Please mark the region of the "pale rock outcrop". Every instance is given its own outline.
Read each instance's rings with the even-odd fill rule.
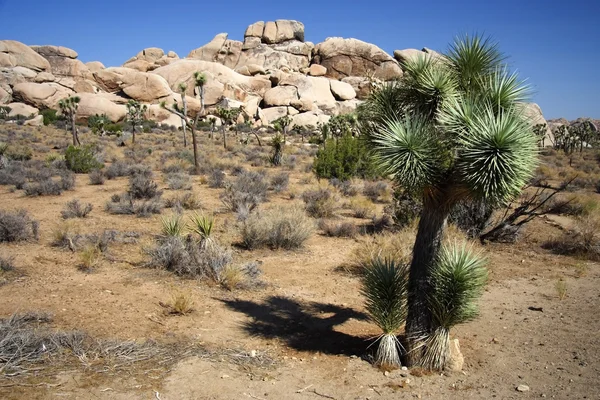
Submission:
[[[296,115],[292,116],[292,122],[291,127],[297,126],[306,126],[311,125],[315,127],[320,123],[324,124],[328,122],[331,117],[322,113],[318,112],[303,112],[305,113],[300,113]]]
[[[153,63],[165,55],[164,50],[159,48],[153,47],[149,48],[144,49],[137,54],[136,57],[137,60],[144,60]]]
[[[55,77],[65,77],[87,79],[93,79],[93,74],[85,64],[79,60],[65,57],[53,56],[46,56],[47,59],[51,66],[50,71]]]
[[[75,50],[65,47],[61,46],[45,45],[40,46],[29,46],[36,52],[44,57],[64,57],[74,59],[78,58],[78,54]]]
[[[301,45],[292,42],[284,46],[279,47],[280,51],[275,46],[271,46],[264,44],[260,44],[253,48],[241,52],[237,65],[240,66],[251,64],[261,65],[266,70],[271,70],[288,68],[293,71],[297,71],[308,66],[310,61],[308,55],[295,54],[284,49],[299,53],[309,51],[311,44],[302,43]]]
[[[167,54],[167,58],[178,59],[179,59],[179,57],[177,53],[173,51],[169,51]]]
[[[262,42],[261,43],[261,38],[257,37],[246,37],[244,40],[242,48],[243,51],[246,50],[252,49],[258,47]]]
[[[550,126],[547,122],[543,115],[542,111],[538,104],[534,103],[523,103],[522,106],[524,115],[528,118],[531,125],[542,124],[547,124],[546,137],[552,139],[547,141],[546,140],[546,144],[552,143],[553,137],[552,131]]]
[[[327,68],[321,65],[317,64],[311,64],[309,68],[308,73],[309,75],[314,76],[323,76],[327,74]]]
[[[38,115],[33,118],[26,121],[24,123],[25,126],[34,126],[36,127],[43,126],[43,121],[44,117],[42,115]]]
[[[213,38],[209,43],[197,49],[193,50],[188,54],[188,58],[220,63],[232,69],[234,69],[237,65],[242,51],[243,43],[239,41],[229,40],[227,33],[220,33]]]
[[[16,117],[14,116],[21,115],[27,117],[34,115],[34,116],[38,115],[39,110],[36,108],[23,103],[16,102],[14,103],[6,104],[11,110],[8,115],[11,117]]]
[[[92,73],[94,73],[102,70],[106,68],[101,62],[97,61],[93,61],[85,64]]]
[[[89,93],[83,93],[79,95],[80,99],[79,107],[77,113],[77,120],[81,122],[87,122],[88,117],[98,114],[100,115],[105,114],[112,122],[117,122],[125,118],[127,111],[125,105],[117,104],[102,96]]]
[[[208,86],[216,81],[222,84],[224,88],[223,96],[231,97],[231,92],[235,94],[235,98],[243,101],[248,94],[254,94],[262,96],[267,90],[271,88],[271,83],[268,78],[261,76],[248,77],[240,74],[221,64],[217,63],[200,60],[181,59],[168,65],[155,70],[150,74],[156,74],[165,78],[171,88],[176,92],[179,84],[183,82],[187,84],[189,92],[193,90],[193,76],[194,72],[199,71],[205,73],[209,79],[207,79]]]
[[[12,89],[8,88],[8,90],[5,88],[1,86],[0,87],[0,104],[6,104],[12,101]],[[10,93],[9,91],[10,89]]]
[[[50,70],[50,64],[46,59],[34,51],[33,49],[26,45],[17,41],[9,40],[0,40],[0,67],[15,67],[19,66],[28,68],[37,71],[45,71]]]
[[[407,61],[410,61],[416,59],[425,55],[425,54],[427,54],[420,50],[416,49],[405,49],[401,50],[394,50],[393,54],[395,59],[401,64]]]
[[[38,108],[52,108],[57,109],[58,102],[72,94],[72,91],[56,83],[43,83],[26,82],[17,84],[13,88],[13,98],[22,100],[25,103],[32,105]]]
[[[362,77],[346,77],[341,80],[342,82],[350,84],[356,92],[357,98],[362,100],[366,99],[369,95],[371,91],[371,85],[370,81],[366,78]]]
[[[278,20],[274,21],[269,21],[264,24],[264,29],[262,35],[262,42],[268,44],[273,44],[280,43],[291,40],[297,40],[303,43],[304,39],[304,26],[302,22],[291,20]]]
[[[269,107],[278,106],[289,106],[294,101],[299,100],[298,93],[298,89],[294,86],[278,86],[268,90],[264,95],[263,101],[265,106]]]
[[[17,84],[26,82],[29,80],[21,74],[17,72],[14,68],[8,68],[0,67],[0,87],[7,89],[9,89]],[[11,91],[12,93],[12,88]]]
[[[41,72],[35,76],[34,81],[37,83],[52,82],[56,80],[56,77],[52,74],[48,72]]]
[[[79,79],[70,77],[65,77],[55,78],[55,82],[77,93],[96,93],[97,91],[96,82],[85,79]]]
[[[338,115],[347,114],[355,112],[357,108],[362,102],[361,100],[353,99],[352,100],[340,101],[337,102],[335,112],[334,110],[333,115]]]
[[[122,65],[126,68],[134,69],[141,72],[146,72],[154,69],[158,67],[155,64],[150,62],[143,59],[134,59],[136,60],[129,61]]]
[[[100,71],[94,74],[96,80],[102,87],[105,91],[114,92],[121,90],[128,96],[138,101],[145,102],[153,102],[171,94],[172,91],[167,81],[160,76],[155,74],[142,72],[128,68],[122,67],[111,67]]]
[[[314,103],[316,107],[328,111],[335,108],[336,102],[334,97],[331,91],[329,79],[322,77],[314,77],[308,76],[298,73],[294,73],[290,74],[285,74],[282,78],[279,83],[280,86],[294,86],[297,90],[299,100],[306,100]]]
[[[262,75],[266,74],[266,73],[265,69],[261,66],[256,64],[249,64],[241,67],[236,68],[235,71],[243,75],[247,76]]]
[[[327,76],[338,79],[341,79],[348,76],[368,76],[372,74],[376,78],[384,80],[390,80],[398,78],[402,76],[402,71],[397,61],[374,44],[367,43],[360,40],[351,38],[347,39],[337,37],[335,38],[329,38],[315,46],[313,62],[327,67]]]
[[[262,109],[262,114],[267,125],[268,124],[271,124],[276,120],[287,115],[293,115],[298,114],[298,111],[292,107],[280,106],[278,107],[273,107]]]
[[[314,111],[319,110],[314,102],[305,98],[303,99],[297,99],[290,101],[290,105],[300,112]]]
[[[330,83],[331,87],[331,91],[336,99],[337,100],[353,100],[356,96],[356,92],[353,87],[349,84],[341,81],[335,80],[331,80]]]
[[[244,37],[253,37],[262,38],[264,30],[265,25],[264,21],[258,21],[248,26],[245,32]]]

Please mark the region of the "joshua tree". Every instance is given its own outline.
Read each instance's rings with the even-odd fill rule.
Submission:
[[[406,326],[409,365],[423,365],[429,351],[428,346],[437,328],[434,313],[430,304],[434,290],[435,262],[440,255],[441,241],[449,213],[455,204],[466,199],[479,199],[491,204],[503,204],[518,195],[534,169],[537,157],[537,139],[523,111],[522,103],[527,96],[527,87],[522,85],[517,76],[508,72],[496,44],[476,36],[456,40],[446,55],[439,58],[426,55],[403,63],[405,73],[400,81],[388,84],[373,92],[367,102],[360,107],[361,133],[368,136],[376,162],[407,191],[421,199],[423,205],[413,252],[409,275],[408,311]]]
[[[543,148],[545,145],[545,141],[547,130],[547,125],[545,124],[535,124],[537,125],[533,126],[533,131],[538,141],[539,146]]]
[[[147,110],[147,106],[143,105],[139,102],[134,100],[129,100],[127,104],[127,120],[131,123],[132,127],[132,144],[135,144],[135,139],[136,127],[142,124],[145,119],[145,114]]]
[[[399,351],[401,346],[395,334],[406,320],[407,272],[406,266],[391,260],[383,260],[377,259],[363,271],[362,288],[361,292],[366,298],[365,307],[371,319],[384,332],[378,339],[379,343],[374,363],[383,367],[396,367],[401,365]]]
[[[204,74],[197,72],[194,75],[195,82],[194,80],[195,87],[201,98],[201,109],[196,115],[194,120],[185,113],[183,108],[179,106],[176,102],[169,108],[164,101],[160,104],[162,108],[180,117],[187,127],[189,127],[191,132],[194,158],[194,166],[197,171],[199,168],[199,162],[197,145],[196,134],[196,127],[200,118],[203,116],[204,112],[203,87],[206,82],[206,78]]]
[[[281,165],[283,158],[283,148],[285,141],[284,137],[280,134],[276,134],[273,138],[271,142],[271,146],[273,147],[273,154],[271,157],[271,163],[275,166]]]
[[[75,123],[77,110],[79,106],[80,101],[80,97],[76,96],[70,96],[66,98],[61,100],[60,100],[58,104],[62,114],[66,119],[71,129],[72,133],[73,142],[73,146],[77,146],[80,145],[76,124]]]
[[[183,106],[181,111],[184,116],[188,116],[187,109],[187,102],[185,93],[187,89],[187,85],[184,83],[180,83],[178,87],[181,95],[182,105]],[[188,147],[187,146],[187,137],[186,133],[187,127],[187,122],[186,118],[181,118],[182,129],[183,133],[183,138],[184,148]]]
[[[100,114],[96,114],[88,118],[88,125],[92,130],[92,132],[101,136],[105,136],[105,131],[106,125],[112,121],[108,118],[106,114],[98,115]]]
[[[210,123],[210,137],[212,140],[215,130],[216,130],[216,126],[217,118],[212,116],[208,118],[208,122]]]
[[[282,133],[284,141],[286,140],[288,131],[292,123],[292,119],[289,115],[285,115],[285,116],[279,118],[273,122],[273,126],[275,130]]]
[[[232,124],[234,120],[238,115],[239,109],[233,109],[222,107],[217,107],[216,112],[216,116],[221,119],[221,128],[223,140],[223,144],[224,148],[227,148],[226,137],[226,129]]]
[[[7,106],[0,106],[0,120],[3,120],[7,118],[11,110],[11,108]]]

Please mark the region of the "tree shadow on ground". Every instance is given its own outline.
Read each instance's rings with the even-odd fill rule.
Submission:
[[[335,327],[343,324],[352,318],[358,320],[368,320],[366,315],[351,308],[334,305],[313,302],[303,304],[291,299],[279,296],[271,296],[262,303],[242,300],[221,300],[226,306],[235,311],[244,313],[253,319],[243,324],[242,328],[251,335],[271,339],[279,339],[295,350],[304,351],[320,352],[325,354],[348,355],[359,354],[363,352],[370,342],[363,337],[354,336],[335,330]]]

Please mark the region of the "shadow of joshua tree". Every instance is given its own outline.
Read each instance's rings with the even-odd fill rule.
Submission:
[[[279,296],[271,296],[262,303],[242,300],[220,300],[229,308],[235,311],[244,313],[253,319],[243,324],[242,328],[251,335],[271,339],[279,339],[295,350],[347,355],[363,353],[369,342],[367,338],[353,336],[333,329],[351,319],[367,320],[367,315],[351,308],[314,302],[303,304],[291,299]]]

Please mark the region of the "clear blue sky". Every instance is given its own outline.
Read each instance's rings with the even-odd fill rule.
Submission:
[[[209,41],[216,33],[227,32],[231,39],[242,40],[246,26],[258,20],[295,19],[304,23],[306,40],[317,43],[330,36],[353,37],[378,45],[390,54],[396,49],[429,47],[443,52],[456,35],[480,31],[491,36],[500,43],[501,48],[510,58],[510,63],[534,88],[533,100],[541,106],[546,118],[564,117],[571,119],[581,116],[600,118],[600,23],[600,0],[542,0],[466,1],[458,2],[433,0],[425,1],[362,1],[340,0],[266,1],[110,0],[0,0],[0,39],[13,39],[29,44],[49,44],[67,46],[77,51],[83,62],[98,60],[109,66],[118,66],[145,47],[156,47],[175,51],[182,57]]]

